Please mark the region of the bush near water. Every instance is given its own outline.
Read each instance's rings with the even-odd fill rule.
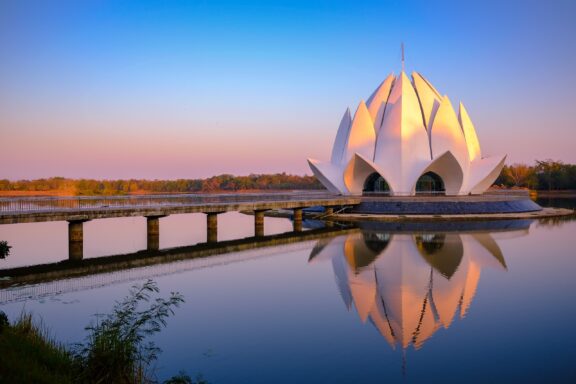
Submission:
[[[152,297],[160,291],[154,281],[148,280],[145,284],[133,286],[128,296],[115,304],[111,313],[104,315],[95,315],[95,321],[86,327],[87,335],[84,342],[68,347],[54,340],[49,334],[47,328],[40,323],[34,322],[31,314],[24,313],[11,325],[5,313],[0,310],[0,383],[40,383],[52,384],[81,383],[148,384],[157,383],[152,363],[156,360],[161,350],[152,342],[147,341],[148,337],[158,332],[167,325],[167,320],[184,300],[180,293],[171,293],[168,298]],[[207,383],[200,377],[194,380],[184,372],[179,373],[163,383],[168,384],[202,384]]]

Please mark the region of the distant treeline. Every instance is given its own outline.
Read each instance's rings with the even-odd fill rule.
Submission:
[[[110,195],[140,193],[193,193],[262,190],[308,190],[325,188],[312,176],[301,176],[280,173],[276,174],[253,174],[246,176],[235,176],[226,174],[203,179],[153,180],[134,179],[120,180],[72,179],[59,177],[31,180],[10,181],[6,179],[0,179],[0,190],[6,194],[11,192],[34,193],[42,194],[47,193],[63,195]],[[537,190],[576,190],[576,165],[563,163],[559,161],[546,160],[536,161],[534,165],[518,164],[506,165],[494,184],[503,187],[522,187]]]
[[[287,190],[320,189],[324,187],[312,176],[305,176],[289,175],[285,173],[278,174],[252,174],[248,176],[220,175],[204,179],[152,180],[135,179],[121,180],[71,179],[60,177],[55,177],[43,179],[11,181],[4,179],[0,180],[0,191],[54,193],[72,195],[111,195],[137,193],[178,193],[244,191],[255,190]]]
[[[515,164],[504,167],[495,184],[507,187],[523,187],[535,190],[576,190],[576,165],[572,164],[565,164],[560,161],[547,160],[541,161],[536,160],[535,165]]]

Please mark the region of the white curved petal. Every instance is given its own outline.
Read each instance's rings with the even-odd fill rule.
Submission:
[[[337,255],[343,254],[343,245],[347,237],[345,236],[337,236],[339,237],[325,238],[318,240],[316,244],[313,248],[310,254],[308,262],[310,264],[321,263],[330,260]]]
[[[367,102],[367,106],[375,128],[375,131],[378,132],[380,128],[387,101],[395,78],[394,74],[390,74],[380,85],[373,93],[370,97]]]
[[[356,154],[350,161],[344,172],[344,182],[348,190],[352,194],[362,194],[366,179],[374,172],[378,173],[387,181],[386,174],[380,170],[374,163],[358,154]],[[394,186],[388,183],[392,194],[394,190]]]
[[[420,342],[419,338],[414,339],[414,332],[420,328],[434,328],[434,320],[430,310],[430,306],[424,306],[430,287],[430,267],[422,260],[416,244],[412,240],[412,235],[402,234],[395,234],[391,239],[386,249],[375,262],[375,266],[380,299],[386,307],[387,315],[395,335],[396,340],[405,348],[412,342],[418,346]],[[426,312],[422,313],[424,307]]]
[[[420,79],[421,79],[425,82],[428,87],[438,98],[439,99],[443,98],[441,94],[424,76],[419,73],[414,71],[412,74],[413,78],[415,73]]]
[[[351,115],[348,107],[341,120],[337,133],[333,147],[331,158],[331,163],[337,165],[341,164],[344,154],[352,122]]]
[[[343,180],[341,167],[334,165],[330,163],[317,161],[318,160],[308,159],[308,162],[311,169],[315,176],[330,192],[338,194],[348,194],[348,190],[347,190]]]
[[[507,266],[501,249],[490,233],[485,233],[479,232],[477,233],[462,235],[461,236],[466,239],[466,251],[473,262],[479,265],[482,269],[487,268],[491,268],[495,270],[507,271]]]
[[[357,260],[369,259],[373,259],[377,256],[374,251],[367,247],[363,239],[363,235],[360,233],[354,235],[348,236],[347,240],[344,245],[344,251],[346,259],[351,268],[348,269],[349,273],[348,279],[350,284],[350,291],[357,311],[362,321],[365,322],[375,302],[377,294],[377,287],[375,279],[375,274],[373,268],[358,269]]]
[[[344,156],[341,164],[348,163],[355,153],[359,153],[369,159],[373,158],[376,136],[373,123],[366,105],[362,100],[357,109],[352,122],[348,138]]]
[[[457,310],[466,281],[466,275],[465,271],[468,263],[467,259],[463,258],[464,249],[460,235],[455,233],[445,234],[444,243],[441,249],[434,253],[434,257],[441,259],[462,259],[459,264],[457,269],[449,279],[436,270],[434,273],[432,291],[433,302],[437,313],[439,321],[445,328],[449,327]]]
[[[332,266],[335,274],[337,286],[340,293],[341,297],[345,304],[348,310],[350,310],[353,302],[352,295],[348,278],[349,276],[349,268],[345,260],[343,249],[342,248],[342,252],[334,255],[332,258]]]
[[[466,279],[463,290],[460,308],[460,318],[463,318],[466,314],[469,308],[476,293],[477,288],[481,272],[481,269],[479,265],[473,262],[470,262],[466,271]]]
[[[374,162],[386,175],[387,183],[396,187],[394,194],[410,194],[412,186],[411,181],[415,179],[429,163],[431,159],[429,142],[427,133],[422,118],[419,101],[415,91],[405,73],[403,71],[395,82],[389,97],[382,125],[378,135],[374,157]]]
[[[482,268],[489,267],[506,270],[506,266],[501,249],[489,233],[475,233],[473,234],[460,234],[464,247],[464,254],[468,261],[467,267],[465,271],[466,275],[466,280],[462,294],[460,310],[460,318],[464,317],[475,295]]]
[[[412,72],[412,77],[414,84],[422,109],[423,119],[429,132],[435,115],[442,100],[442,96],[438,92],[422,75],[416,72]]]
[[[413,181],[412,193],[415,194],[416,183],[419,177],[428,172],[433,172],[441,177],[446,191],[446,195],[458,195],[461,191],[464,180],[464,173],[458,161],[451,151],[447,151],[432,161],[429,166],[423,170],[416,180]]]
[[[459,108],[459,114],[458,118],[463,132],[464,134],[469,154],[470,161],[473,161],[477,159],[481,159],[481,153],[480,146],[476,132],[473,124],[469,116],[467,111],[462,103],[460,103]]]
[[[449,98],[446,95],[442,100],[435,117],[431,131],[431,139],[432,157],[435,158],[446,151],[450,150],[459,162],[463,169],[466,170],[469,160],[468,151],[463,133]]]
[[[376,289],[375,275],[373,270],[365,270],[355,274],[351,274],[349,278],[350,280],[350,289],[355,306],[359,316],[364,323],[365,323],[371,310],[375,303],[377,290]]]
[[[477,194],[481,194],[487,190],[492,185],[499,175],[504,165],[506,156],[492,156],[492,157],[476,160],[470,164],[469,177],[468,176],[467,186],[464,190],[465,193]]]
[[[393,349],[395,349],[397,341],[393,332],[392,326],[387,316],[386,310],[382,301],[379,296],[378,297],[369,318],[372,323]]]
[[[364,235],[361,231],[358,231],[348,235],[345,242],[343,244],[344,254],[349,265],[355,273],[360,271],[373,269],[373,262],[377,259],[379,252],[372,249],[366,243]]]

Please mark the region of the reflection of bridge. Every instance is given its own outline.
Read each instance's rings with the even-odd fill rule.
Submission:
[[[28,299],[32,297],[39,297],[93,288],[111,284],[154,277],[164,275],[269,256],[283,250],[293,250],[299,246],[310,246],[306,242],[333,236],[337,233],[342,234],[357,232],[358,229],[343,230],[330,228],[314,229],[303,232],[290,232],[277,235],[247,238],[238,240],[224,241],[212,244],[207,243],[190,246],[151,251],[141,251],[136,253],[61,262],[34,266],[0,270],[0,304]]]
[[[327,215],[332,214],[335,207],[355,205],[360,203],[359,198],[337,196],[323,192],[306,192],[301,193],[233,194],[187,195],[112,196],[108,197],[53,197],[31,198],[0,198],[0,224],[8,224],[50,221],[68,221],[69,259],[78,260],[83,259],[83,222],[95,219],[138,216],[147,217],[147,228],[148,250],[157,250],[159,246],[159,219],[172,214],[205,213],[207,218],[207,242],[217,242],[217,215],[225,212],[236,211],[254,211],[254,232],[257,237],[264,236],[264,212],[273,209],[293,209],[293,223],[295,231],[302,231],[302,212],[304,208],[315,206],[324,206]]]
[[[528,222],[523,230],[490,234],[486,232],[402,233],[392,233],[380,231],[366,231],[347,234],[333,239],[320,239],[310,255],[310,262],[331,260],[341,296],[348,309],[354,305],[362,322],[369,320],[394,349],[398,345],[404,350],[411,345],[418,350],[439,328],[449,328],[457,312],[462,319],[467,312],[476,293],[482,268],[507,269],[503,254],[494,237],[526,234],[529,226]]]

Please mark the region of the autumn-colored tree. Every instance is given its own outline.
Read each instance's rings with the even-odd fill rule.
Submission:
[[[529,166],[525,164],[514,164],[503,169],[503,173],[506,173],[509,178],[512,182],[512,186],[534,188],[537,183],[535,167]]]

